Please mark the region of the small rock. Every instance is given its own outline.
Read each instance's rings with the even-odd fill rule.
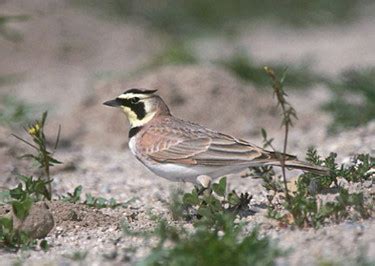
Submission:
[[[13,214],[13,221],[14,229],[17,230],[23,231],[28,233],[31,238],[37,239],[46,237],[51,230],[53,229],[54,225],[54,220],[52,215],[48,208],[48,205],[44,202],[38,202],[33,204],[31,208],[27,217],[22,221]]]
[[[339,178],[337,183],[338,183],[339,186],[344,188],[348,188],[349,187],[349,183],[346,179],[342,178]]]
[[[203,188],[209,188],[212,182],[212,181],[211,177],[210,177],[206,175],[201,175],[199,176],[198,176],[196,180],[197,180],[198,183],[202,185]]]
[[[11,217],[11,206],[9,205],[3,205],[1,206],[0,207],[0,217],[12,218]]]
[[[372,180],[368,180],[364,182],[363,181],[363,186],[366,188],[370,188],[372,185]]]

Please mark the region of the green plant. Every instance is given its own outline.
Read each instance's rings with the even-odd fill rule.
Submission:
[[[39,168],[43,169],[45,179],[48,185],[48,195],[46,198],[50,200],[52,196],[52,188],[51,186],[52,180],[50,176],[50,167],[61,163],[60,161],[56,160],[53,156],[57,148],[60,136],[61,126],[59,127],[53,150],[52,152],[47,149],[47,142],[46,137],[44,132],[44,128],[47,117],[47,112],[44,112],[42,116],[41,120],[37,120],[27,129],[25,129],[29,136],[32,138],[33,144],[26,140],[13,134],[12,135],[34,149],[37,152],[34,154],[25,154],[20,158],[30,158],[34,160],[38,164]]]
[[[307,152],[306,157],[306,161],[316,165],[324,165],[330,169],[330,175],[320,176],[313,173],[305,173],[299,176],[297,183],[297,187],[301,190],[308,189],[310,194],[315,194],[320,192],[324,189],[329,189],[332,184],[338,187],[337,179],[340,177],[350,182],[361,182],[365,180],[371,180],[373,174],[371,170],[375,167],[375,158],[370,156],[369,154],[358,154],[353,157],[349,166],[339,165],[335,162],[337,154],[332,153],[327,157],[323,159],[318,155],[316,149],[312,147],[310,147]]]
[[[26,15],[0,15],[0,36],[7,40],[14,42],[18,42],[22,40],[22,35],[16,31],[13,30],[9,28],[8,24],[12,22],[27,21],[30,17]]]
[[[293,120],[297,120],[297,114],[295,110],[291,105],[286,99],[287,94],[285,92],[283,88],[287,70],[284,71],[281,77],[278,77],[272,68],[264,67],[265,71],[270,78],[272,82],[272,86],[274,94],[277,100],[277,107],[281,108],[282,114],[282,122],[281,124],[284,129],[284,140],[282,154],[277,152],[272,145],[272,140],[266,140],[267,136],[265,130],[262,130],[263,138],[265,139],[265,143],[273,149],[278,156],[281,164],[282,174],[283,178],[284,188],[285,197],[287,202],[289,201],[289,195],[285,170],[285,161],[286,159],[289,130],[293,125]]]
[[[288,140],[289,130],[293,123],[293,119],[297,118],[296,112],[292,106],[286,101],[286,94],[283,89],[283,85],[285,77],[285,71],[281,78],[278,78],[272,69],[265,67],[266,72],[270,77],[272,81],[272,86],[279,106],[282,112],[282,125],[284,128],[284,139],[283,152],[278,154],[282,169],[282,174],[283,188],[278,180],[281,178],[276,176],[271,167],[266,167],[256,168],[251,171],[264,180],[264,186],[269,193],[269,197],[268,216],[282,221],[288,224],[294,224],[300,227],[309,226],[318,227],[330,219],[338,222],[351,215],[348,210],[351,208],[363,218],[369,218],[373,210],[373,206],[366,203],[364,197],[363,193],[349,193],[347,189],[338,186],[338,177],[346,178],[349,181],[361,181],[368,178],[372,175],[370,170],[375,166],[374,162],[374,158],[368,155],[358,155],[353,159],[354,164],[349,167],[339,166],[335,161],[337,155],[333,153],[323,159],[318,155],[315,149],[309,148],[307,152],[306,160],[312,164],[320,166],[324,166],[330,169],[329,174],[321,176],[311,172],[302,174],[297,179],[296,184],[297,190],[289,194],[288,186],[285,174],[285,167],[284,162]],[[324,190],[329,190],[333,186],[338,189],[338,194],[335,201],[326,202],[321,199],[318,194]],[[272,144],[273,138],[269,139],[266,132],[263,128],[261,131],[263,138],[264,146],[269,146],[276,152]],[[283,191],[285,201],[283,203],[281,208],[279,202],[274,203],[274,197]]]
[[[102,197],[95,197],[90,194],[91,193],[86,193],[86,198],[84,202],[82,203],[90,207],[97,208],[115,208],[121,206],[123,206],[127,203],[117,203],[117,202],[114,198],[110,198],[109,200]],[[75,203],[80,203],[81,201],[82,185],[78,186],[74,189],[73,193],[68,192],[67,195],[65,195],[61,196],[61,199],[66,202]]]
[[[341,169],[341,173],[340,174],[347,180],[353,182],[361,182],[365,180],[370,180],[375,178],[374,176],[374,172],[373,171],[375,167],[375,158],[371,156],[368,154],[358,154],[353,157],[350,167],[346,168],[342,167]]]
[[[316,149],[312,147],[309,147],[306,154],[306,161],[311,163],[315,165],[324,165],[330,169],[330,175],[324,175],[326,176],[319,175],[309,172],[304,173],[298,177],[297,186],[298,190],[308,190],[310,194],[314,195],[321,192],[321,191],[330,187],[333,182],[337,187],[337,178],[340,174],[340,169],[335,161],[336,155],[335,153],[331,153],[327,158],[323,159],[319,156]]]
[[[61,197],[62,201],[67,202],[74,203],[79,203],[81,200],[81,196],[82,188],[81,184],[74,189],[73,193],[68,192],[67,195],[62,195]]]
[[[22,220],[25,219],[33,203],[40,200],[44,198],[46,199],[50,199],[50,195],[47,188],[48,184],[48,181],[44,181],[40,179],[34,180],[33,181],[33,177],[23,176],[18,176],[22,181],[16,188],[9,190],[9,195],[12,200],[10,202],[12,206],[13,212],[18,218]]]
[[[170,45],[159,54],[154,57],[150,64],[150,67],[154,67],[164,65],[192,64],[197,63],[198,59],[194,56],[193,52],[186,46],[188,45],[178,42],[176,42]]]
[[[20,249],[24,249],[35,248],[38,244],[37,240],[29,236],[29,234],[21,230],[15,230],[13,226],[13,219],[5,216],[1,216],[0,219],[0,248],[6,248],[11,250],[16,251]],[[12,202],[12,207],[15,215],[20,219],[24,219],[28,214],[28,210],[30,209],[32,202],[17,202],[20,204],[15,204],[15,202]],[[49,243],[44,239],[39,242],[39,246],[43,251],[47,251],[49,248]]]
[[[87,195],[86,193],[86,199],[84,202],[87,206],[95,208],[115,208],[122,205],[121,203],[117,203],[117,202],[114,198],[110,198],[109,200],[102,197],[95,197],[88,193]]]
[[[274,265],[276,258],[282,255],[282,252],[277,248],[266,238],[260,238],[256,228],[242,238],[243,230],[241,225],[235,224],[232,217],[227,214],[218,214],[217,219],[217,226],[212,227],[207,224],[199,224],[192,233],[182,227],[168,225],[163,219],[149,237],[157,237],[158,241],[156,246],[147,257],[136,265]]]
[[[11,126],[31,121],[30,114],[34,107],[14,97],[6,96],[1,98],[0,105],[0,125]],[[2,83],[11,82],[13,78],[11,80],[0,75],[0,86]]]
[[[5,217],[0,217],[0,247],[3,248],[7,248],[11,250],[16,251],[21,248],[24,249],[28,248],[33,247],[36,245],[36,240],[33,239],[28,236],[28,234],[22,231],[14,230],[13,226],[13,222],[11,218]]]
[[[243,80],[249,82],[251,82],[259,86],[263,87],[269,85],[269,79],[263,75],[264,70],[263,70],[262,66],[256,64],[252,61],[250,57],[243,52],[240,52],[235,54],[231,57],[225,60],[222,60],[217,63],[223,66]],[[285,85],[295,88],[305,88],[322,81],[326,79],[320,75],[316,74],[312,71],[308,65],[303,64],[299,66],[298,65],[288,69],[288,78],[285,82]],[[273,64],[273,69],[278,73],[283,71],[287,67],[284,65],[277,65]]]
[[[212,188],[209,188],[202,191],[199,187],[195,187],[191,193],[184,193],[182,200],[182,204],[184,212],[182,217],[190,218],[195,215],[199,219],[194,222],[196,223],[207,223],[213,226],[217,223],[217,216],[225,213],[234,217],[238,212],[247,208],[252,197],[247,193],[238,195],[234,190],[228,193],[227,192],[227,187],[226,176],[220,179],[219,183],[212,184]]]
[[[281,5],[272,0],[254,1],[233,0],[229,2],[225,0],[208,0],[204,1],[194,0],[189,1],[177,0],[153,1],[137,0],[109,0],[105,1],[95,0],[77,0],[72,2],[85,8],[89,8],[93,9],[103,16],[110,18],[122,19],[126,21],[133,19],[143,22],[148,26],[154,29],[176,36],[181,36],[185,37],[195,35],[211,33],[231,33],[236,31],[244,22],[265,21],[274,21],[285,24],[297,26],[308,26],[312,24],[324,24],[336,22],[347,22],[352,20],[358,15],[361,5],[370,2],[361,0],[339,0],[323,1],[291,0]]]
[[[371,68],[369,69],[349,70],[342,73],[342,76],[338,82],[329,82],[328,85],[331,89],[333,93],[332,99],[327,103],[321,106],[323,109],[332,113],[333,119],[329,129],[330,132],[335,133],[343,129],[357,127],[365,124],[375,118],[375,68]]]
[[[2,204],[10,204],[13,212],[16,217],[21,220],[24,220],[28,215],[33,203],[35,202],[50,197],[47,188],[49,182],[39,179],[34,180],[33,177],[25,176],[18,176],[21,181],[15,188],[2,192]],[[33,248],[37,245],[37,241],[29,236],[27,233],[13,228],[13,219],[3,215],[0,219],[0,247],[7,248],[14,250],[29,248]],[[45,251],[48,249],[48,243],[46,240],[42,240],[39,244],[40,248]]]
[[[161,219],[154,231],[146,232],[133,232],[125,225],[124,232],[134,237],[141,237],[147,239],[158,239],[158,243],[148,256],[137,265],[273,265],[276,258],[282,255],[281,251],[266,238],[259,238],[257,228],[243,236],[243,225],[234,222],[236,216],[242,209],[247,209],[251,197],[246,193],[239,196],[235,191],[227,192],[227,185],[226,178],[224,177],[208,188],[200,188],[196,187],[189,193],[176,192],[172,194],[171,210],[174,217],[193,220],[194,230],[188,230],[181,226],[174,226]]]
[[[338,166],[335,161],[336,155],[332,154],[323,159],[318,155],[315,149],[309,148],[307,155],[306,160],[319,166],[326,165],[332,170],[329,176],[322,176],[311,173],[304,173],[297,178],[296,185],[297,190],[290,194],[289,200],[282,205],[283,209],[275,204],[269,204],[268,216],[279,220],[287,224],[294,224],[300,227],[304,227],[309,226],[318,227],[329,221],[333,221],[337,223],[349,217],[354,217],[356,214],[363,219],[369,218],[374,210],[374,206],[366,202],[363,192],[351,193],[346,189],[338,185],[337,178],[343,178],[349,181],[361,181],[370,178],[370,170],[375,166],[374,159],[368,155],[357,155],[354,160],[355,164],[345,167],[344,165]],[[324,190],[333,192],[338,191],[334,201],[324,201],[318,194]],[[353,176],[357,177],[361,176],[361,179],[353,179]]]

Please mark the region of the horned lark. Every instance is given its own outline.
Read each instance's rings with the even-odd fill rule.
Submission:
[[[281,166],[280,157],[274,152],[268,151],[246,141],[218,132],[208,129],[200,125],[182,120],[174,117],[161,97],[155,94],[156,90],[150,90],[130,89],[112,100],[105,102],[104,105],[121,108],[129,120],[131,127],[129,134],[129,146],[131,151],[136,157],[141,162],[156,175],[175,181],[197,182],[197,178],[203,175],[215,178],[228,174],[239,172],[249,167],[270,165]],[[324,174],[328,172],[327,168],[315,166],[302,161],[297,160],[295,156],[285,154],[285,167],[292,168]]]

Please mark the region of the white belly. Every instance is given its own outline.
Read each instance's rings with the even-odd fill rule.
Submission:
[[[133,138],[130,138],[128,145],[130,149],[133,154],[133,155],[138,156],[136,155],[136,151],[135,147],[136,141],[135,137],[131,137]]]
[[[159,163],[142,158],[136,151],[135,146],[135,136],[129,140],[129,147],[131,151],[136,157],[140,161],[151,171],[157,175],[165,178],[172,181],[180,181],[196,183],[196,178],[201,175],[207,175],[214,179],[228,174],[239,172],[249,167],[248,166],[240,165],[221,167],[197,166],[188,166],[180,164],[164,163]]]

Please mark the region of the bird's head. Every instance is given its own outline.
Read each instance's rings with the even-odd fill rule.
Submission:
[[[148,122],[157,115],[169,115],[170,113],[168,108],[164,102],[159,96],[155,94],[156,90],[147,90],[137,89],[133,88],[126,91],[114,99],[104,102],[103,104],[108,106],[121,108],[126,115],[130,123],[131,127],[137,127],[142,126]]]

